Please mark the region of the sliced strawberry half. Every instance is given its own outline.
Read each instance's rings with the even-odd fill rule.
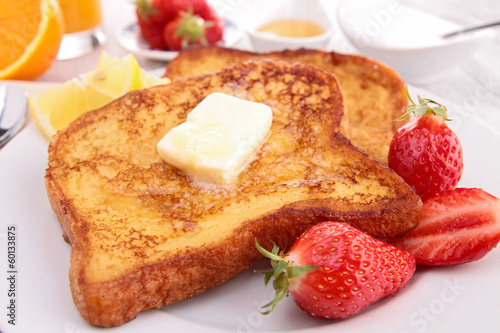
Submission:
[[[481,189],[473,188],[457,188],[454,190],[446,191],[424,201],[420,223],[414,230],[400,238],[393,239],[391,243],[395,246],[406,250],[415,256],[417,264],[436,266],[456,265],[478,260],[482,258],[500,242],[500,200],[494,196],[489,194]]]

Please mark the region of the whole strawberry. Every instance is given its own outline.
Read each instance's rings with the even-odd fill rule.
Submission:
[[[208,26],[206,27],[205,32],[205,36],[208,44],[213,45],[223,40],[223,37],[225,24],[224,20],[220,18],[212,8],[208,8],[210,9],[206,11],[204,18],[205,22],[210,22]]]
[[[151,47],[155,49],[163,50],[167,48],[167,45],[164,39],[163,33],[164,29],[164,25],[149,21],[145,19],[138,15],[138,26],[139,24],[141,34]]]
[[[167,22],[172,20],[176,18],[181,13],[186,11],[191,10],[192,14],[196,15],[207,21],[212,19],[213,11],[209,4],[208,4],[206,0],[159,0],[160,4],[160,9],[164,14],[165,16],[171,18]]]
[[[169,12],[164,9],[165,5],[165,0],[136,0],[136,15],[138,19],[150,24],[163,26],[169,21],[173,19],[175,15]]]
[[[457,265],[481,259],[500,242],[500,199],[480,189],[474,188],[457,188],[453,190],[443,192],[423,202],[420,224],[405,236],[391,240],[391,244],[406,250],[415,256],[417,264],[436,266]]]
[[[391,142],[389,152],[389,167],[404,179],[409,185],[413,187],[417,194],[424,200],[438,193],[455,188],[461,177],[463,169],[463,150],[457,135],[444,123],[448,120],[446,107],[434,101],[427,99],[423,99],[419,96],[420,105],[416,105],[409,96],[412,105],[408,107],[402,119],[414,112],[415,118],[396,132]]]
[[[370,236],[344,223],[332,222],[323,222],[311,228],[299,237],[286,256],[282,257],[278,255],[279,248],[275,245],[271,253],[256,244],[260,252],[272,260],[273,271],[259,271],[265,275],[266,284],[274,277],[273,285],[277,292],[275,299],[262,308],[272,308],[263,314],[269,314],[275,307],[289,292],[298,306],[312,317],[333,319],[350,317],[380,299],[392,295],[404,287],[413,275],[416,266],[414,257],[407,252]]]
[[[205,45],[207,44],[206,34],[206,28],[212,25],[212,22],[206,22],[198,16],[193,14],[191,8],[189,11],[180,13],[178,17],[168,23],[163,30],[163,37],[169,50],[178,51],[188,46],[200,44]]]

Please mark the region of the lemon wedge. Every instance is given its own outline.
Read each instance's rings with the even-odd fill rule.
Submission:
[[[98,61],[96,69],[32,97],[29,101],[31,113],[36,123],[43,133],[50,139],[58,131],[64,128],[81,114],[87,111],[99,108],[118,98],[129,91],[169,83],[168,79],[155,77],[139,67],[135,58],[131,54],[119,59],[114,57],[103,51]]]
[[[110,96],[111,98],[115,99],[121,96],[125,93],[132,90],[140,89],[141,87],[140,68],[135,58],[130,54],[120,59],[112,57],[106,53],[102,53],[98,61],[96,69],[84,75],[83,80],[90,90],[94,89],[99,93]]]
[[[51,137],[59,129],[65,127],[68,123],[79,115],[87,110],[87,105],[85,93],[79,80],[75,79],[71,79],[60,86],[52,88],[30,99],[30,109],[33,117],[38,126],[47,137]]]

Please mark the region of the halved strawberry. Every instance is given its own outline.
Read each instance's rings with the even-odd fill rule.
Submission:
[[[416,267],[414,257],[409,253],[370,236],[346,224],[337,222],[324,222],[313,227],[302,234],[294,244],[286,256],[282,257],[278,255],[279,249],[275,245],[271,253],[256,244],[262,254],[271,259],[273,271],[259,271],[265,275],[266,284],[274,277],[273,285],[277,293],[275,299],[262,308],[272,308],[263,314],[269,314],[289,291],[298,306],[312,317],[333,319],[350,317],[380,299],[392,295],[404,287],[413,275]]]
[[[500,200],[484,191],[476,188],[458,188],[454,190],[446,191],[424,201],[419,226],[403,237],[391,240],[391,244],[406,250],[416,257],[417,264],[439,266],[462,264],[477,260],[483,257],[500,242]]]

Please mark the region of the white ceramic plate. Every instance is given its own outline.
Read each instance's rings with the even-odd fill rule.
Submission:
[[[178,52],[174,51],[165,51],[152,49],[140,33],[140,29],[137,22],[130,22],[119,28],[116,33],[116,38],[120,46],[126,50],[140,56],[156,60],[169,61],[177,56]],[[243,37],[243,31],[231,22],[226,20],[225,24],[223,41],[221,42],[221,46],[232,47]]]
[[[117,328],[109,329],[110,332],[199,332],[203,333],[222,332],[336,332],[365,333],[368,327],[371,333],[382,332],[410,333],[417,332],[500,332],[498,316],[500,312],[500,249],[495,249],[480,261],[460,266],[443,268],[419,268],[409,285],[395,296],[381,301],[351,319],[333,321],[315,320],[304,314],[295,306],[291,298],[287,298],[269,317],[259,314],[259,307],[271,299],[273,290],[264,287],[262,275],[247,270],[230,281],[199,296],[158,310],[150,310],[138,315],[137,319]],[[105,332],[85,323],[74,306],[69,286],[68,274],[70,257],[70,245],[64,242],[59,224],[47,200],[44,184],[48,142],[31,120],[27,127],[0,151],[0,264],[2,275],[0,279],[0,331],[5,333],[30,332],[72,333]],[[465,187],[482,187],[493,195],[500,196],[500,179],[497,175],[500,155],[491,153],[486,154],[476,147],[484,146],[486,151],[497,151],[500,138],[481,123],[471,119],[461,119],[461,115],[452,115],[456,121],[455,130],[460,137],[464,148],[465,160],[464,174],[460,185]],[[7,245],[7,226],[16,226],[15,281],[15,298],[7,295],[10,288]],[[15,300],[16,326],[10,325],[7,306],[11,299]],[[260,268],[269,266],[265,260],[255,264]],[[424,96],[447,102],[434,96],[418,91]]]

